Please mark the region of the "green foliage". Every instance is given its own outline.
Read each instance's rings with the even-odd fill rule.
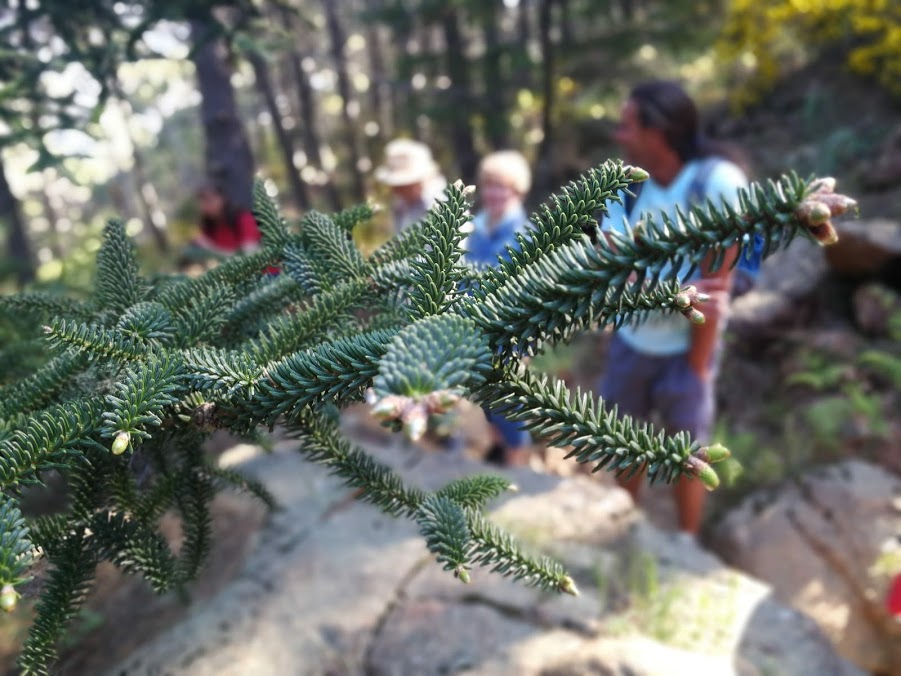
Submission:
[[[85,597],[97,562],[105,560],[145,577],[156,592],[184,588],[199,572],[212,543],[211,504],[218,490],[237,488],[275,505],[265,488],[234,471],[217,468],[201,451],[202,441],[217,428],[255,440],[259,426],[279,424],[299,441],[298,452],[336,474],[363,499],[392,515],[417,520],[431,552],[464,582],[478,564],[543,589],[577,593],[572,580],[557,562],[532,556],[482,514],[487,503],[513,487],[498,477],[469,477],[432,492],[406,485],[400,476],[342,437],[337,422],[341,408],[367,399],[387,425],[415,433],[429,413],[445,411],[465,396],[521,422],[582,462],[621,473],[646,469],[654,481],[670,481],[687,474],[715,481],[711,467],[726,451],[704,448],[684,434],[673,436],[619,416],[594,397],[529,374],[522,356],[570,339],[580,329],[639,320],[650,311],[685,312],[686,297],[677,280],[660,279],[662,269],[700,261],[755,233],[765,237],[768,253],[813,227],[801,205],[814,189],[811,182],[791,176],[744,193],[740,209],[699,211],[662,224],[650,222],[642,232],[594,247],[584,233],[597,227],[591,215],[645,173],[610,161],[569,186],[538,214],[536,230],[524,237],[514,263],[488,272],[461,264],[463,227],[468,217],[468,193],[453,185],[427,218],[364,259],[349,235],[354,225],[372,215],[368,206],[331,216],[310,212],[292,229],[259,184],[255,211],[264,235],[260,252],[227,260],[197,278],[159,277],[151,284],[141,277],[132,246],[118,220],[108,223],[98,261],[95,293],[85,304],[29,295],[2,303],[2,312],[33,308],[35,320],[49,322],[40,344],[61,350],[56,358],[0,391],[0,489],[41,483],[51,468],[65,480],[68,500],[60,512],[31,520],[26,530],[13,493],[0,508],[0,571],[11,586],[21,578],[25,551],[46,557],[51,569],[20,664],[27,673],[45,673],[62,631]],[[177,556],[159,534],[159,519],[170,509],[181,517],[183,539]],[[267,272],[271,265],[283,266],[280,277]]]

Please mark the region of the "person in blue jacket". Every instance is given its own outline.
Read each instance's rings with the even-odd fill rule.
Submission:
[[[518,249],[517,235],[531,226],[524,205],[524,200],[531,186],[531,172],[527,161],[523,155],[513,150],[501,150],[485,156],[480,164],[478,177],[477,194],[479,209],[467,227],[468,233],[462,244],[465,251],[464,261],[480,266],[498,264],[500,259],[509,260],[508,247]],[[528,464],[531,435],[516,423],[485,411],[492,428],[493,443],[486,460],[502,464]]]

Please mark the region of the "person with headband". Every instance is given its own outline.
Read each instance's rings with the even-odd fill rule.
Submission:
[[[610,406],[617,405],[621,413],[646,422],[656,414],[669,436],[684,431],[702,443],[709,443],[715,416],[715,387],[718,361],[732,281],[731,263],[739,256],[734,246],[719,269],[713,272],[709,258],[699,266],[699,278],[687,279],[688,265],[677,272],[682,284],[691,283],[713,298],[699,308],[705,315],[705,324],[693,325],[680,314],[650,316],[645,322],[621,327],[612,337],[606,368],[599,386],[599,395]],[[702,135],[697,105],[678,83],[667,81],[649,81],[634,87],[624,105],[615,137],[624,152],[625,162],[645,169],[650,175],[633,200],[624,195],[621,203],[611,203],[600,230],[625,233],[650,213],[658,223],[664,214],[675,220],[677,208],[686,213],[689,207],[702,205],[707,198],[717,205],[723,199],[737,205],[739,189],[747,186],[747,177],[737,162],[730,158],[732,150],[716,145]],[[700,531],[706,489],[700,480],[682,477],[673,486],[680,530],[694,536]],[[637,499],[644,476],[642,471],[621,484]],[[665,279],[671,272],[663,269],[660,276]]]

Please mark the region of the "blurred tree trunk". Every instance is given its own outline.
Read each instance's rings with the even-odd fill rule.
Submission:
[[[485,52],[483,59],[484,85],[485,91],[483,113],[485,119],[486,131],[489,142],[494,149],[506,147],[508,143],[508,112],[506,89],[506,81],[502,72],[501,58],[503,51],[500,35],[500,14],[502,10],[502,0],[483,0],[482,12]]]
[[[0,219],[7,231],[7,255],[13,264],[19,286],[23,287],[29,282],[33,280],[35,275],[35,265],[28,236],[19,201],[12,192],[8,182],[2,160],[0,158]]]
[[[529,48],[532,38],[532,31],[530,10],[531,0],[520,0],[517,12],[517,37],[519,49],[518,63],[513,75],[513,80],[517,89],[533,89],[532,65],[530,57]]]
[[[568,47],[574,46],[575,39],[572,21],[570,0],[556,0],[559,7],[560,13],[561,39],[562,43]]]
[[[299,124],[302,136],[304,150],[311,163],[319,170],[324,171],[315,95],[306,72],[303,68],[303,60],[301,52],[296,49],[292,49],[287,56],[290,70],[298,100]],[[337,189],[330,175],[325,186],[326,197],[332,209],[336,211],[341,208],[341,200]],[[287,27],[293,27],[291,15],[288,11],[284,10],[282,16]]]
[[[159,201],[155,190],[146,177],[145,163],[144,158],[132,133],[129,123],[133,110],[118,81],[113,80],[112,91],[118,101],[127,137],[132,148],[132,157],[133,163],[131,175],[134,186],[135,193],[143,215],[143,221],[151,234],[158,250],[162,253],[167,253],[170,247],[166,231],[166,218],[159,206]]]
[[[447,109],[451,117],[451,140],[462,179],[468,184],[474,182],[477,171],[478,161],[470,118],[473,100],[469,75],[469,65],[465,57],[465,48],[462,34],[460,29],[458,13],[455,7],[451,6],[444,9],[441,23],[445,37],[446,55],[446,68],[451,80],[451,85],[447,90]]]
[[[413,18],[411,14],[404,14],[400,20],[394,23],[393,28],[395,38],[394,42],[397,46],[396,51],[395,67],[400,95],[396,97],[394,110],[403,111],[403,125],[414,138],[421,141],[421,133],[417,122],[420,108],[418,98],[412,87],[413,70],[410,52],[411,42],[414,32]]]
[[[340,17],[339,0],[322,0],[329,34],[330,48],[334,60],[337,78],[338,92],[342,100],[342,118],[345,126],[346,144],[349,154],[348,160],[350,173],[352,178],[353,195],[356,202],[362,202],[365,198],[365,189],[363,177],[360,171],[360,162],[361,156],[357,132],[354,120],[351,114],[351,105],[354,100],[349,77],[347,60],[344,51],[346,40],[344,29]]]
[[[555,163],[554,150],[554,117],[556,100],[555,93],[555,47],[552,39],[553,19],[552,11],[555,0],[539,0],[539,22],[538,26],[542,57],[541,84],[543,103],[541,123],[542,133],[542,140],[539,147],[536,174],[536,184],[542,186],[542,191],[547,189],[553,175]]]
[[[306,185],[303,181],[294,162],[295,150],[292,138],[285,128],[283,119],[277,103],[276,94],[273,86],[268,64],[262,54],[255,49],[248,49],[246,55],[254,71],[256,86],[264,101],[269,112],[286,173],[286,178],[291,189],[295,204],[300,209],[305,211],[310,209],[311,205],[310,197]]]
[[[192,59],[196,68],[198,84],[201,94],[201,115],[206,141],[206,167],[211,179],[220,184],[231,201],[242,208],[250,208],[252,204],[252,189],[254,170],[253,156],[239,114],[234,90],[231,81],[232,72],[224,44],[217,34],[217,28],[207,9],[203,9],[191,16]]]
[[[370,69],[370,103],[375,119],[379,126],[379,132],[373,139],[380,145],[384,143],[385,139],[393,135],[394,130],[391,121],[393,111],[389,108],[390,100],[386,93],[388,80],[386,71],[384,51],[378,25],[372,21],[366,23],[365,36]],[[382,0],[365,0],[366,10],[374,12],[381,8]]]
[[[160,206],[156,190],[146,177],[145,164],[144,159],[134,140],[130,138],[133,150],[133,160],[132,175],[135,185],[135,192],[144,216],[144,221],[150,232],[158,249],[162,253],[167,253],[170,248],[166,230],[167,223],[165,215]]]
[[[43,208],[44,216],[47,220],[49,230],[51,234],[49,245],[51,252],[56,259],[61,259],[63,255],[61,244],[59,231],[57,225],[59,219],[58,214],[52,203],[50,196],[47,191],[49,180],[47,176],[47,170],[45,170],[43,177],[43,188],[40,192],[41,203]]]

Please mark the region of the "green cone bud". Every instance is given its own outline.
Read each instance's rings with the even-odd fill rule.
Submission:
[[[692,455],[687,460],[687,468],[689,476],[694,476],[702,481],[709,492],[715,489],[719,486],[719,477],[710,465],[698,456]]]
[[[8,613],[12,612],[16,607],[20,596],[15,590],[11,584],[5,584],[0,591],[0,609],[1,609]]]
[[[573,580],[570,576],[565,576],[558,587],[559,591],[569,594],[573,596],[578,596],[579,594],[578,588]]]
[[[674,304],[678,307],[684,309],[690,307],[691,301],[689,294],[684,292],[681,292],[674,297]]]
[[[838,235],[831,223],[828,220],[827,222],[807,228],[812,236],[816,239],[819,244],[826,246],[834,244],[839,240]]]
[[[462,582],[466,584],[470,583],[471,579],[468,570],[461,565],[457,567],[454,571],[455,577],[459,578]]]
[[[730,450],[726,447],[720,444],[715,444],[703,448],[696,454],[701,460],[713,464],[722,461],[732,456]]]
[[[624,167],[627,176],[631,182],[641,182],[647,180],[650,176],[648,172],[638,167],[628,166]]]
[[[131,440],[130,433],[123,431],[118,433],[112,445],[111,450],[114,455],[120,455],[124,453],[129,446]]]
[[[694,324],[705,324],[705,316],[698,310],[692,307],[682,311],[685,316]]]

